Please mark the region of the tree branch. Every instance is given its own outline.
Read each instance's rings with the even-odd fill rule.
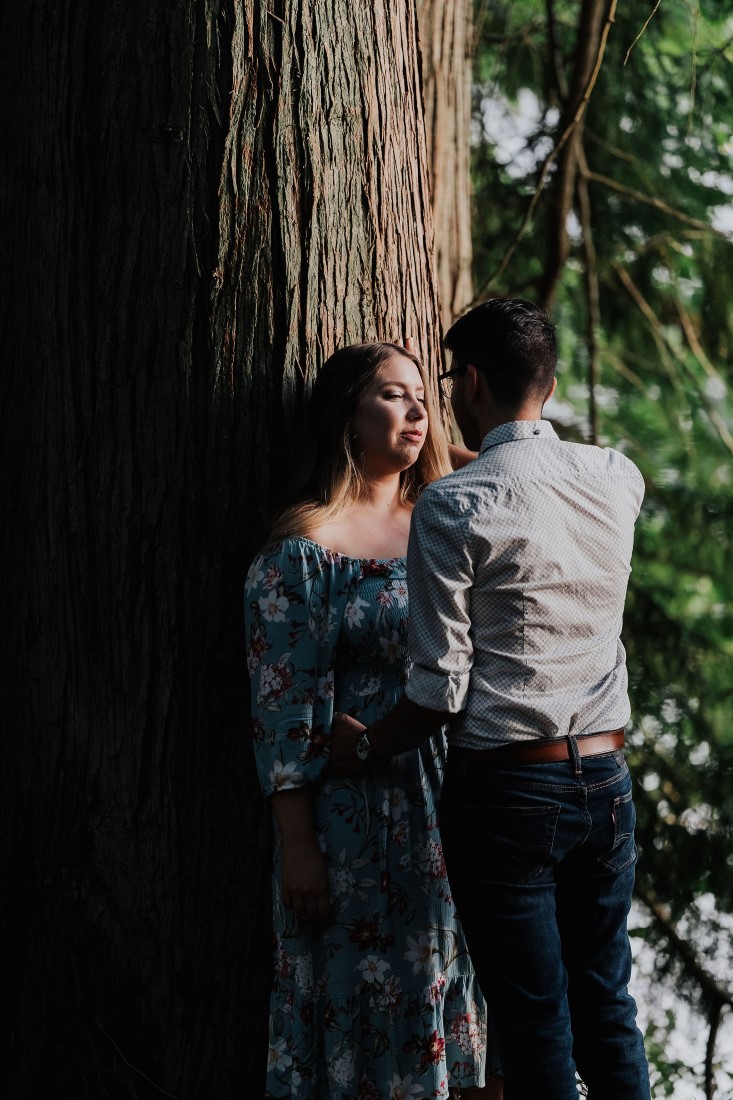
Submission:
[[[610,178],[589,170],[587,174],[587,179],[607,187],[633,200],[653,207],[692,227],[705,231],[711,235],[730,242],[733,238],[729,235],[698,219],[692,217],[680,211],[659,199],[630,188]]]
[[[638,160],[637,156],[622,149],[617,146],[613,145],[608,141],[600,137],[591,129],[584,129],[584,137],[605,150],[614,157],[632,164],[636,164]]]
[[[715,1084],[713,1069],[715,1046],[723,1008],[722,1004],[718,1002],[710,1006],[709,1031],[706,1047],[704,1074],[705,1100],[714,1100]]]
[[[720,985],[701,964],[696,953],[688,941],[683,938],[671,918],[668,910],[659,899],[655,891],[642,881],[637,880],[634,889],[635,894],[652,914],[663,936],[674,950],[686,973],[698,986],[709,1004],[733,1008],[733,993]]]
[[[651,331],[659,352],[660,357],[674,388],[678,391],[679,396],[683,396],[669,351],[662,324],[629,274],[619,263],[613,262],[611,266],[617,276],[649,324]]]
[[[554,8],[554,0],[545,0],[547,33],[548,37],[548,47],[551,67],[561,102],[566,103],[568,94],[567,82],[561,64],[561,57],[556,34],[556,18]]]
[[[733,436],[717,410],[706,396],[693,372],[689,368],[679,349],[669,344],[660,321],[626,270],[615,262],[611,265],[617,276],[623,284],[638,307],[648,321],[663,363],[675,389],[682,397],[681,388],[673,364],[672,357],[686,370],[696,388],[701,401],[724,446],[733,454]]]
[[[649,24],[659,8],[661,0],[656,0],[655,6],[642,27],[637,36],[629,47],[625,56],[623,64],[626,65],[631,53],[645,32]]]
[[[652,888],[637,879],[633,892],[650,912],[660,932],[674,952],[688,977],[695,982],[708,1006],[708,1019],[709,1031],[706,1046],[704,1078],[706,1100],[713,1100],[715,1091],[714,1066],[715,1046],[722,1012],[725,1007],[733,1008],[733,993],[722,987],[702,965],[693,947],[680,934],[669,913]]]
[[[675,304],[682,329],[691,351],[705,372],[709,377],[722,381],[721,376],[710,361],[700,343],[691,318],[680,297],[675,297]]]
[[[699,0],[697,0],[694,10],[693,25],[693,38],[691,50],[691,75],[690,104],[688,114],[687,138],[689,138],[692,132],[693,119],[697,88],[698,39],[699,35],[699,29],[700,7]]]
[[[600,380],[600,366],[597,336],[601,325],[599,284],[596,253],[592,233],[590,200],[586,179],[582,170],[587,167],[583,145],[579,149],[579,162],[581,170],[576,182],[576,186],[582,234],[586,299],[587,304],[586,341],[588,352],[589,436],[590,443],[596,445],[598,441],[598,416],[596,398],[596,388]]]
[[[557,168],[551,189],[550,211],[547,223],[547,248],[540,289],[540,301],[547,309],[553,299],[570,250],[568,219],[575,198],[584,120],[580,118],[557,160]],[[563,126],[568,116],[576,110],[597,61],[603,27],[603,14],[607,0],[583,0],[577,29],[572,76],[567,96],[563,97]]]
[[[606,349],[606,357],[614,369],[619,374],[642,393],[646,395],[647,387],[643,380],[633,371],[616,355]]]
[[[615,19],[617,0],[611,0],[609,11],[602,31],[595,64],[574,113],[557,142],[544,161],[540,173],[539,180],[521,224],[515,236],[508,246],[498,266],[484,282],[467,308],[476,304],[480,301],[490,286],[503,274],[511,260],[529,225],[547,180],[552,165],[570,138],[583,115],[598,77],[610,29]]]

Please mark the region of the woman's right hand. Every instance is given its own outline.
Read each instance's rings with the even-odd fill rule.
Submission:
[[[314,825],[313,787],[307,787],[278,791],[272,795],[272,808],[280,832],[281,856],[280,865],[282,898],[284,905],[303,921],[324,921],[331,917],[330,891],[326,860],[320,849]]]
[[[329,881],[326,861],[318,846],[315,835],[294,844],[283,844],[281,856],[281,892],[284,905],[303,921],[323,922],[332,916]]]

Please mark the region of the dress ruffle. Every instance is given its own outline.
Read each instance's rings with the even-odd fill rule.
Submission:
[[[433,1097],[447,1098],[449,1088],[483,1085],[485,1072],[492,1076],[501,1072],[495,1057],[487,1064],[486,1017],[481,996],[471,976],[461,976],[402,994],[396,990],[396,982],[377,982],[349,997],[333,999],[321,994],[299,995],[281,989],[271,1002],[267,1095],[278,1100],[342,1100],[343,1096],[364,1100],[385,1100],[385,1084],[411,1100]]]

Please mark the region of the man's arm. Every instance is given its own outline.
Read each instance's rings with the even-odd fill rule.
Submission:
[[[367,730],[370,748],[369,759],[384,759],[419,745],[465,706],[473,658],[469,606],[473,568],[460,508],[456,509],[442,494],[432,492],[430,487],[418,502],[413,513],[409,544],[407,573],[410,596],[408,650],[413,663],[405,694],[391,711]],[[356,744],[365,727],[347,715],[334,720],[330,764],[331,771],[340,776],[363,774],[366,765],[356,755]]]
[[[372,761],[381,761],[417,746],[437,731],[451,716],[446,712],[428,709],[403,696],[386,716],[368,728],[349,716],[341,713],[334,714],[329,769],[336,776],[353,776],[364,772]],[[366,763],[361,762],[356,755],[356,744],[366,728],[371,749],[370,760]]]

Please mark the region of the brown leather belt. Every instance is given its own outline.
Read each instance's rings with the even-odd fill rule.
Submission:
[[[549,763],[563,761],[572,759],[568,737],[559,737],[551,740],[536,741],[506,744],[494,749],[478,750],[456,746],[456,749],[478,767],[488,768],[521,766],[538,763]],[[580,757],[592,756],[609,753],[624,748],[624,729],[615,730],[581,735],[575,738]]]

